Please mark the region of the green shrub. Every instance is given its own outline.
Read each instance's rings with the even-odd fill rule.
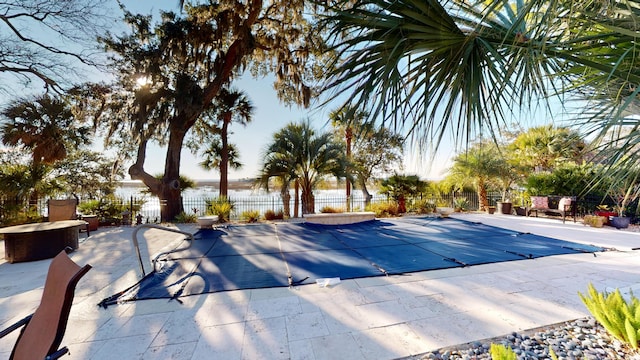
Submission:
[[[260,218],[260,212],[257,210],[246,210],[248,211],[243,211],[241,215],[241,219],[250,223],[252,223],[257,222]]]
[[[77,206],[80,212],[85,215],[97,215],[101,221],[108,221],[118,223],[122,220],[122,213],[128,211],[139,212],[143,203],[137,202],[139,203],[133,205],[131,210],[131,204],[121,198],[110,196],[97,200],[90,200],[82,202]]]
[[[454,207],[456,210],[463,211],[467,211],[469,207],[469,203],[466,197],[456,197],[458,198],[454,198]]]
[[[207,208],[211,213],[207,215],[217,215],[220,222],[228,222],[230,218],[232,212],[234,208],[234,204],[225,197],[220,197],[213,200],[206,200]]]
[[[491,344],[490,350],[491,358],[494,360],[517,360],[517,356],[514,351],[510,348],[504,345],[498,344]]]
[[[276,220],[281,220],[285,217],[284,216],[283,210],[279,210],[276,214],[276,212],[272,210],[267,210],[264,215],[265,219],[269,221]]]
[[[621,341],[626,343],[634,349],[638,349],[638,340],[640,337],[640,301],[632,293],[629,303],[624,299],[618,288],[612,293],[598,292],[592,284],[589,284],[588,295],[584,295],[579,292],[579,296],[587,308],[598,322],[613,336]]]
[[[341,208],[337,208],[329,206],[325,206],[319,211],[322,213],[341,213],[345,212],[345,209]]]
[[[379,202],[370,204],[367,210],[375,213],[377,217],[389,217],[398,216],[399,212],[398,208],[398,204],[394,202]]]
[[[411,210],[418,214],[429,214],[435,212],[436,208],[436,204],[433,201],[425,199],[419,199],[414,202],[412,206]]]
[[[182,212],[176,216],[174,220],[175,223],[196,223],[198,218],[196,214],[195,213],[191,214],[187,214],[184,212]]]

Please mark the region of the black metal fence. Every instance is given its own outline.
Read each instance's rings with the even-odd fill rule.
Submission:
[[[280,195],[253,195],[237,197],[231,196],[227,199],[233,206],[230,219],[239,220],[244,212],[257,211],[262,217],[268,211],[278,212],[284,210],[284,205]],[[137,197],[133,196],[128,199],[120,199],[116,200],[126,208],[133,218],[140,214],[144,222],[158,222],[160,218],[160,202],[158,198],[151,196]],[[319,213],[324,208],[329,207],[346,211],[364,211],[366,207],[365,198],[359,194],[351,195],[348,204],[346,196],[320,194],[315,196],[315,212]],[[409,205],[418,200],[428,201],[438,206],[454,207],[454,198],[463,197],[467,199],[470,211],[478,209],[478,198],[476,193],[459,193],[455,194],[440,194],[436,196],[425,196],[413,199],[406,199]],[[210,213],[208,205],[217,198],[195,197],[184,197],[182,201],[184,210],[187,215],[193,214],[198,216]],[[388,196],[377,194],[372,197],[371,203],[378,203],[392,201]],[[295,201],[292,197],[289,204],[292,217],[295,213]],[[297,215],[302,216],[302,202],[299,202]]]
[[[234,206],[230,217],[235,220],[240,219],[244,212],[257,211],[262,217],[268,211],[278,212],[284,209],[282,199],[279,194],[267,195],[233,196],[228,199]],[[148,196],[132,196],[128,198],[118,198],[110,200],[127,212],[131,219],[135,219],[139,214],[144,222],[160,222],[160,203],[158,197]],[[324,207],[329,207],[343,211],[364,211],[366,202],[363,196],[358,193],[351,195],[348,205],[346,195],[329,195],[319,192],[315,197],[315,213],[321,212]],[[469,210],[476,210],[480,207],[477,192],[458,192],[456,193],[445,193],[429,196],[407,199],[407,206],[410,210],[413,203],[420,201],[427,201],[437,206],[450,207],[455,207],[455,199],[465,198]],[[0,199],[0,221],[4,221],[9,216],[16,213],[17,208],[21,216],[46,216],[47,199],[42,199],[35,203],[19,203],[5,199]],[[213,197],[184,197],[183,202],[183,207],[186,214],[199,216],[211,213],[211,209],[207,206],[217,198]],[[591,213],[595,210],[597,205],[604,203],[614,206],[613,200],[595,196],[587,196],[578,198],[578,213],[582,215]],[[490,206],[495,206],[501,198],[501,193],[491,192],[488,195]],[[371,203],[379,203],[393,200],[384,195],[377,194],[373,196]],[[511,199],[516,205],[523,204],[524,195],[511,193]],[[294,208],[295,204],[292,196],[290,204],[291,217],[296,213]],[[637,201],[629,205],[628,209],[637,209]],[[300,201],[297,214],[302,215],[302,204]]]

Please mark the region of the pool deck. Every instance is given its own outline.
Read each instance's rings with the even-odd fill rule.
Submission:
[[[607,228],[599,229],[553,219],[463,213],[460,218],[515,230],[617,249],[596,254],[563,255],[508,262],[414,273],[408,275],[345,280],[333,287],[323,288],[314,284],[297,287],[234,291],[181,298],[182,302],[162,300],[147,300],[117,305],[104,309],[96,306],[102,299],[136,283],[139,271],[131,243],[132,227],[101,228],[83,241],[71,258],[80,264],[89,263],[94,267],[79,283],[63,345],[67,345],[72,353],[69,359],[392,359],[583,317],[589,315],[576,293],[585,291],[590,281],[600,290],[616,288],[640,288],[640,251],[640,232],[624,231]],[[32,312],[39,302],[49,260],[10,264],[4,260],[4,246],[0,245],[0,328],[4,327]],[[151,229],[141,232],[147,244],[142,248],[144,256],[158,252],[168,239],[175,239],[177,235]],[[0,340],[0,357],[8,357],[16,334]],[[183,231],[194,232],[198,230],[195,224],[177,225]]]

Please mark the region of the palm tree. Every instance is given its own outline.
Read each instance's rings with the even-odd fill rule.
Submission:
[[[489,205],[488,196],[488,187],[491,182],[502,178],[506,169],[511,168],[504,158],[500,155],[494,143],[486,142],[479,142],[471,147],[466,151],[456,156],[453,160],[453,164],[450,169],[447,181],[453,183],[459,188],[469,185],[474,185],[478,194],[481,211],[486,209]]]
[[[21,99],[14,102],[1,113],[7,119],[0,128],[1,140],[4,145],[16,147],[20,146],[32,152],[33,164],[51,164],[66,157],[70,150],[90,143],[89,135],[90,128],[78,125],[71,109],[65,101],[47,95],[43,95],[32,99]]]
[[[244,126],[251,121],[254,108],[251,102],[245,93],[236,89],[222,88],[214,100],[214,106],[213,110],[215,118],[220,122],[219,133],[221,144],[212,143],[208,150],[208,159],[205,160],[206,165],[213,164],[213,159],[217,156],[212,155],[211,151],[219,151],[219,158],[218,166],[220,170],[220,197],[227,197],[228,193],[228,170],[230,162],[230,154],[233,150],[233,162],[231,166],[236,169],[243,165],[237,161],[239,156],[236,148],[231,146],[228,142],[230,124],[234,122]]]
[[[553,125],[545,125],[531,128],[517,136],[513,143],[509,145],[514,164],[526,166],[527,173],[533,170],[552,170],[558,162],[571,161],[578,163],[582,162],[586,146],[585,142],[577,131],[571,130],[565,127],[557,127]]]
[[[372,123],[366,121],[368,114],[351,106],[331,112],[329,116],[334,127],[340,132],[344,132],[347,142],[347,157],[350,161],[349,172],[356,180],[355,184],[363,193],[365,200],[365,207],[369,205],[372,197],[368,190],[367,184],[375,175],[384,176],[402,166],[403,137],[386,128],[375,128]],[[349,141],[353,136],[353,142]]]
[[[640,127],[640,121],[625,116],[640,112],[640,59],[637,55],[637,19],[640,14],[640,7],[637,0],[615,2],[548,0],[511,1],[501,0],[469,2],[464,0],[441,1],[399,0],[363,0],[352,5],[347,0],[338,2],[333,8],[334,15],[327,19],[336,51],[342,56],[336,63],[326,88],[349,104],[358,104],[365,109],[372,109],[370,117],[407,129],[423,144],[438,145],[444,134],[452,130],[457,139],[469,143],[477,133],[489,132],[494,136],[516,109],[531,109],[556,94],[561,102],[571,99],[593,100],[593,107],[582,108],[582,118],[594,133],[623,125]],[[636,132],[629,135],[627,150],[640,143],[640,135]]]
[[[218,137],[210,141],[209,147],[201,154],[205,157],[199,164],[203,169],[208,170],[221,169],[223,149],[222,151],[222,143]],[[244,165],[239,160],[239,152],[237,148],[234,144],[227,144],[227,156],[228,166],[234,169],[239,169]]]
[[[81,125],[77,122],[69,105],[62,99],[45,94],[31,99],[18,99],[1,112],[6,119],[0,127],[0,139],[4,145],[26,149],[31,152],[32,157],[30,173],[30,182],[31,186],[30,203],[35,206],[43,188],[39,185],[46,181],[47,174],[51,169],[49,165],[66,158],[68,153],[90,143],[89,136],[91,129]]]
[[[300,123],[290,123],[273,136],[273,140],[265,152],[261,178],[268,181],[270,177],[278,176],[287,185],[293,180],[298,181],[302,192],[301,196],[303,209],[303,214],[315,213],[315,205],[313,191],[320,180],[327,175],[332,175],[338,178],[346,178],[347,161],[343,144],[334,141],[332,132],[317,133],[311,126],[308,120]]]

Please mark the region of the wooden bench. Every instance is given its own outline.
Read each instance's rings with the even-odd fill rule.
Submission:
[[[527,209],[527,216],[530,216],[533,212],[537,218],[539,212],[558,214],[562,216],[563,224],[565,221],[567,216],[572,216],[575,223],[577,220],[577,202],[576,197],[570,196],[531,196],[532,206]]]

